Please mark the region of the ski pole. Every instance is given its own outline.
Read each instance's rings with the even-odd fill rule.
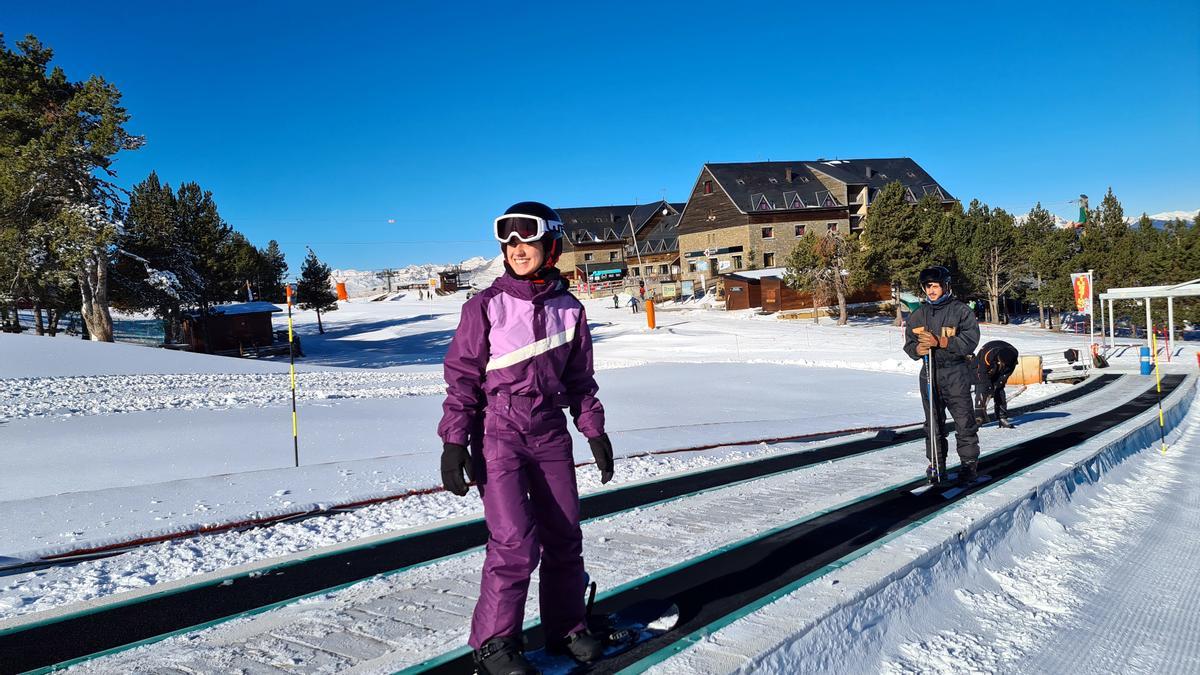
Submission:
[[[298,436],[296,402],[296,380],[294,364],[295,350],[293,331],[292,307],[293,289],[289,283],[286,287],[286,296],[288,315],[288,336],[289,344],[290,376],[292,411],[291,415],[294,451],[294,466],[298,468]]]
[[[1158,402],[1158,415],[1160,426],[1160,434],[1161,452],[1165,454],[1167,447],[1165,443],[1165,427],[1161,395],[1161,381],[1157,356],[1157,349],[1155,333],[1152,326],[1151,331],[1152,353],[1154,361],[1154,369],[1156,380],[1156,387]]]
[[[936,427],[934,393],[934,368],[933,353],[931,349],[925,356],[925,361],[927,380],[927,394],[928,406],[927,415],[929,435],[930,461],[933,468],[936,483],[941,483],[942,479],[940,469],[938,441],[938,431]],[[920,335],[925,332],[925,327],[913,327],[914,334]]]

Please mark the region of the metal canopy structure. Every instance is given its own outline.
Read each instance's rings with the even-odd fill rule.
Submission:
[[[1178,284],[1155,286],[1120,288],[1113,288],[1100,294],[1102,321],[1104,312],[1104,302],[1108,301],[1108,325],[1107,346],[1112,347],[1115,343],[1115,315],[1113,309],[1113,300],[1133,300],[1144,301],[1146,317],[1147,345],[1150,345],[1150,334],[1152,329],[1151,314],[1151,300],[1157,298],[1166,298],[1168,310],[1167,352],[1169,356],[1173,350],[1175,331],[1173,309],[1173,299],[1179,297],[1200,297],[1200,278]]]

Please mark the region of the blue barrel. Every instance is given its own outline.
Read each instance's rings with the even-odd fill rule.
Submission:
[[[1152,372],[1152,368],[1150,348],[1146,346],[1142,346],[1139,351],[1140,355],[1140,371],[1142,375],[1150,375]]]

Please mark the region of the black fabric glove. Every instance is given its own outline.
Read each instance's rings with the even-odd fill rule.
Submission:
[[[601,473],[601,480],[602,484],[609,482],[612,478],[614,474],[613,465],[613,451],[611,442],[606,433],[595,438],[587,439],[596,462],[596,464]]]
[[[465,496],[468,492],[468,483],[472,478],[470,455],[466,447],[462,445],[450,443],[444,443],[440,466],[443,485],[446,490],[458,496]]]

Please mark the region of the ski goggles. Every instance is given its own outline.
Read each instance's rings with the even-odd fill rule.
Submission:
[[[514,237],[521,242],[530,243],[538,240],[547,234],[556,235],[562,231],[562,222],[549,220],[540,217],[520,214],[507,214],[494,219],[494,234],[496,239],[502,243],[510,242]]]

